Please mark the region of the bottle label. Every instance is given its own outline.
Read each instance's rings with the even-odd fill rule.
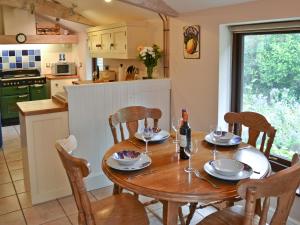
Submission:
[[[184,147],[183,148],[187,147],[187,139],[186,135],[180,135],[180,147]]]

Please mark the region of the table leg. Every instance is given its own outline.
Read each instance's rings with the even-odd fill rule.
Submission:
[[[182,206],[180,205],[182,204],[178,202],[164,201],[163,202],[163,224],[166,225],[177,225],[178,219],[178,207]]]
[[[120,194],[122,191],[122,189],[119,185],[115,184],[114,183],[113,191],[113,195]]]

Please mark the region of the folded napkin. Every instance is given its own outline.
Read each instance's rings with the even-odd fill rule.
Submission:
[[[78,146],[77,141],[74,135],[70,135],[68,138],[62,139],[57,141],[57,143],[59,143],[65,151],[66,150],[69,154],[73,154],[72,153],[77,147]]]

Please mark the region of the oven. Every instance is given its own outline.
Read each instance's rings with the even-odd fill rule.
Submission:
[[[14,70],[12,71],[6,71],[0,72],[0,101],[2,121],[2,125],[11,125],[19,123],[19,112],[16,104],[17,102],[47,99],[46,78],[40,76],[39,70]]]

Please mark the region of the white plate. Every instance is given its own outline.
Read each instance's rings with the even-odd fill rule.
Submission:
[[[114,169],[124,171],[131,171],[140,170],[147,167],[151,165],[152,161],[150,157],[149,156],[145,154],[141,154],[140,160],[139,160],[135,163],[132,165],[128,166],[124,165],[120,165],[118,162],[113,159],[113,156],[110,156],[107,160],[106,162],[108,166]]]
[[[219,141],[217,142],[214,140],[213,139],[211,135],[209,134],[208,133],[205,137],[205,141],[206,141],[211,144],[222,146],[231,146],[240,144],[242,142],[242,138],[240,136],[234,135],[233,138],[232,138],[227,142],[221,141],[220,143]]]
[[[161,131],[154,135],[150,141],[148,142],[158,142],[163,141],[169,138],[170,137],[170,133],[168,131],[162,130]],[[143,139],[141,133],[136,132],[134,136],[136,137],[134,138],[136,138],[143,141]]]
[[[224,158],[225,159],[220,159],[211,161],[210,165],[213,167],[216,172],[222,175],[227,176],[233,176],[237,174],[244,169],[244,164],[240,162],[237,160],[232,159],[228,159]]]
[[[210,165],[211,161],[210,161],[204,164],[204,170],[210,175],[216,178],[224,180],[232,181],[236,181],[249,178],[252,175],[253,171],[251,167],[246,164],[243,165],[245,165],[243,170],[237,174],[233,176],[225,176],[220,174],[216,172],[212,166]]]

